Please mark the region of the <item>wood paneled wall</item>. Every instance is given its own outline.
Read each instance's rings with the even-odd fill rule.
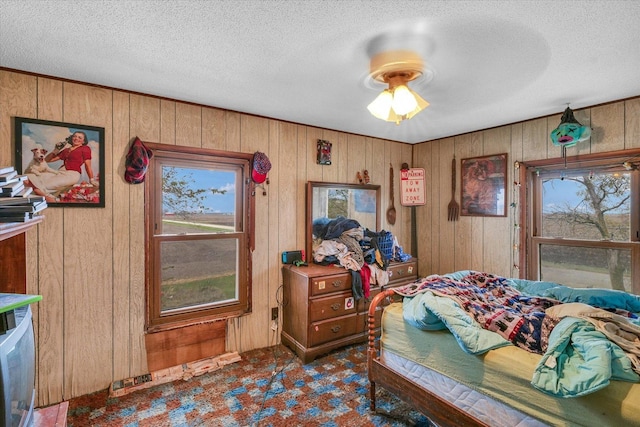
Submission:
[[[227,351],[246,351],[279,343],[279,335],[270,329],[271,307],[278,307],[282,281],[280,255],[282,251],[305,248],[306,184],[307,180],[356,183],[356,171],[368,170],[373,184],[382,184],[385,212],[389,197],[389,162],[398,172],[403,162],[411,163],[412,146],[405,144],[305,126],[213,108],[10,70],[0,69],[0,165],[15,165],[13,117],[17,116],[105,127],[105,172],[101,179],[106,187],[105,208],[47,208],[44,222],[27,235],[28,277],[27,292],[44,296],[34,309],[37,350],[37,406],[43,406],[107,388],[114,381],[148,372],[144,336],[144,193],[142,185],[130,185],[123,180],[125,157],[131,140],[136,136],[145,141],[250,153],[259,150],[267,153],[272,163],[266,197],[260,189],[256,193],[256,248],[253,254],[253,313],[227,323]],[[397,206],[398,216],[394,227],[383,222],[383,228],[393,232],[407,251],[410,247],[410,209]],[[316,165],[316,139],[333,142],[332,166]],[[396,176],[396,201],[399,186]]]
[[[417,208],[417,229],[421,230],[417,238],[420,275],[441,274],[463,269],[475,269],[508,276],[519,276],[517,254],[520,249],[513,249],[518,242],[514,237],[519,225],[514,216],[517,207],[510,208],[511,202],[520,203],[514,196],[514,161],[524,161],[561,157],[561,149],[551,143],[549,133],[559,125],[562,113],[555,115],[468,134],[413,145],[413,166],[426,168],[427,205]],[[457,222],[447,222],[447,208],[451,195],[451,161],[454,155],[457,161],[457,199],[460,203],[460,159],[495,154],[508,153],[507,203],[508,207],[508,217],[479,217],[461,216]],[[591,126],[592,132],[590,139],[567,149],[567,156],[640,148],[640,98],[635,98],[574,111],[576,118],[581,124]]]
[[[447,206],[451,193],[450,170],[453,155],[457,159],[508,152],[508,204],[512,202],[513,161],[560,157],[560,149],[550,144],[548,133],[558,125],[562,114],[411,146],[404,144],[269,119],[234,112],[8,70],[0,69],[0,165],[14,164],[13,145],[13,117],[18,116],[105,127],[106,208],[50,208],[45,211],[45,221],[27,235],[28,292],[44,296],[34,311],[37,344],[37,405],[42,406],[107,388],[114,381],[148,372],[144,342],[144,187],[124,182],[124,161],[131,139],[137,136],[146,141],[242,152],[265,151],[273,164],[265,197],[259,189],[256,195],[256,247],[253,257],[253,313],[227,323],[227,351],[244,351],[276,344],[280,337],[270,329],[270,308],[278,306],[282,282],[280,252],[305,248],[305,190],[307,180],[356,183],[356,172],[368,169],[373,183],[382,185],[383,213],[389,204],[389,163],[397,174],[403,161],[426,170],[427,204],[416,208],[419,274],[445,273],[461,269],[476,269],[515,276],[512,244],[516,225],[510,209],[504,218],[461,217],[457,222],[447,222]],[[568,154],[640,148],[640,97],[574,112],[578,120],[594,129],[590,140],[568,149]],[[408,254],[411,248],[411,209],[397,205],[396,225],[386,224],[383,214],[383,228],[395,234]],[[316,165],[316,139],[333,142],[332,166]],[[399,200],[399,178],[395,176],[395,201]]]

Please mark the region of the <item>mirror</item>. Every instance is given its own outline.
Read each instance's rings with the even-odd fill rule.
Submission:
[[[356,220],[361,226],[374,231],[380,230],[381,223],[380,210],[380,185],[364,185],[308,181],[307,189],[307,225],[306,256],[307,262],[313,262],[313,244],[314,240],[313,229],[313,223],[316,219],[323,218],[335,219],[340,216]]]

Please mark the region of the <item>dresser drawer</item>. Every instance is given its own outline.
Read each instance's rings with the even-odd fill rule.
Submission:
[[[390,264],[387,270],[389,277],[389,281],[388,285],[392,286],[399,283],[407,283],[417,279],[417,264],[415,260],[411,260],[403,263],[394,263]]]
[[[311,323],[309,330],[309,347],[316,346],[324,343],[355,334],[364,330],[365,316],[354,314],[322,321]]]
[[[351,292],[347,292],[329,296],[311,299],[309,302],[309,311],[310,321],[313,322],[346,315],[356,313],[357,307],[361,307],[359,300],[357,306]]]
[[[370,293],[369,298],[364,298],[360,299],[357,303],[357,310],[359,313],[368,311],[368,310],[370,303],[373,299],[381,290],[380,286],[375,286],[370,289]]]
[[[311,291],[311,296],[316,296],[341,291],[351,291],[351,275],[350,271],[345,273],[328,276],[314,277],[310,279]]]

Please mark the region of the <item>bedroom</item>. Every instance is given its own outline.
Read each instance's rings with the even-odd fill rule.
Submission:
[[[135,135],[146,141],[183,145],[202,140],[217,149],[249,153],[259,150],[267,152],[273,165],[266,196],[256,196],[256,248],[253,257],[254,305],[252,315],[229,321],[225,350],[241,352],[274,344],[268,325],[281,281],[280,252],[305,246],[305,185],[307,181],[356,182],[356,171],[368,169],[372,182],[383,186],[383,211],[387,208],[389,162],[398,169],[404,161],[427,171],[427,208],[416,210],[419,229],[429,231],[417,237],[419,274],[474,268],[512,276],[514,218],[468,217],[454,223],[446,221],[446,206],[451,196],[450,167],[454,154],[457,159],[506,152],[511,160],[525,161],[560,157],[560,150],[549,142],[549,132],[558,125],[565,100],[559,101],[552,115],[540,114],[506,124],[416,144],[409,144],[237,112],[233,110],[193,104],[130,89],[95,86],[85,81],[67,81],[54,74],[35,75],[23,70],[0,70],[0,107],[1,164],[13,162],[12,117],[19,116],[104,126],[109,147],[105,161],[110,190],[105,209],[47,209],[46,223],[40,230],[29,234],[27,247],[29,263],[27,290],[44,295],[36,328],[40,330],[38,393],[39,406],[106,388],[113,381],[147,372],[144,332],[144,208],[142,188],[129,185],[121,179],[127,146]],[[575,108],[577,117],[598,131],[591,141],[569,149],[568,155],[640,148],[640,100],[637,92],[630,98],[616,98],[615,102],[588,104]],[[391,229],[405,248],[411,248],[411,210],[397,205],[397,221]],[[315,144],[318,139],[333,141],[333,167],[315,165]],[[76,225],[86,223],[97,232],[87,241]]]

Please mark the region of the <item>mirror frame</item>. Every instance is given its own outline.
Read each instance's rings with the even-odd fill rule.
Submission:
[[[381,186],[368,184],[351,184],[328,182],[308,181],[307,185],[306,200],[306,242],[305,253],[307,263],[313,263],[312,246],[313,241],[312,232],[312,224],[314,219],[312,216],[312,210],[314,205],[313,196],[313,192],[315,188],[338,189],[365,190],[374,190],[376,193],[376,205],[375,209],[376,223],[376,231],[381,230]]]

